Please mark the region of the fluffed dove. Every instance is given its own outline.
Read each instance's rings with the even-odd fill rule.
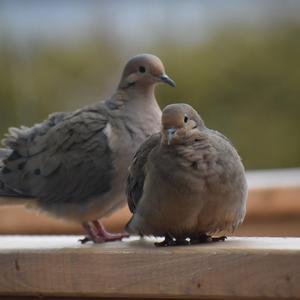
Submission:
[[[212,234],[222,231],[233,231],[243,221],[246,210],[247,188],[244,168],[237,152],[231,143],[225,136],[218,132],[207,128],[197,112],[190,106],[186,104],[173,104],[168,106],[163,110],[161,132],[150,137],[142,144],[136,153],[129,169],[129,175],[127,185],[127,194],[129,207],[133,215],[126,227],[126,231],[132,234],[162,236],[166,239],[157,245],[163,246],[179,244],[190,244],[212,241],[223,240],[227,237],[211,238]]]
[[[134,153],[142,142],[152,134],[159,131],[160,125],[161,112],[154,94],[155,84],[163,82],[175,87],[174,81],[167,76],[162,62],[155,55],[143,54],[134,57],[127,62],[120,82],[116,91],[110,99],[69,113],[60,112],[50,115],[48,119],[31,127],[11,128],[3,141],[5,148],[0,150],[0,196],[11,198],[1,200],[6,204],[24,203],[27,207],[33,207],[59,218],[80,222],[86,230],[90,239],[96,242],[100,242],[121,239],[122,235],[113,235],[105,231],[103,225],[96,220],[112,213],[126,203],[126,197],[125,192],[128,167]]]

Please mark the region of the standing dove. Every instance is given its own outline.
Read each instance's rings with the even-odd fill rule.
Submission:
[[[222,231],[233,231],[243,221],[246,210],[247,187],[244,168],[237,152],[230,142],[225,136],[218,132],[207,128],[197,112],[190,106],[186,104],[173,104],[168,106],[163,110],[161,132],[153,135],[144,142],[136,153],[130,168],[127,186],[128,205],[133,215],[125,229],[130,233],[144,235],[164,236],[166,240],[156,245],[165,246],[183,244],[191,244],[212,241],[224,240],[226,237],[211,238],[212,234]]]
[[[126,203],[126,197],[125,192],[128,167],[134,153],[142,142],[151,135],[159,131],[160,125],[161,111],[157,103],[154,92],[156,83],[163,82],[175,87],[174,81],[167,76],[162,62],[155,55],[143,54],[131,58],[125,66],[120,82],[116,91],[110,99],[93,105],[87,106],[74,112],[61,112],[50,115],[48,119],[31,127],[11,128],[3,141],[5,148],[0,150],[0,197],[9,197],[0,202],[7,204],[22,203],[29,207],[36,208],[56,217],[81,223],[89,235],[83,241],[103,242],[121,239],[125,235],[108,233],[101,223],[97,220],[112,213]]]

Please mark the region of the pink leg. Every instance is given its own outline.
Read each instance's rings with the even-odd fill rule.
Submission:
[[[112,234],[112,233],[107,232],[103,225],[100,221],[96,220],[95,220],[90,223],[88,222],[82,223],[82,225],[87,232],[88,233],[88,237],[84,237],[86,238],[80,240],[81,243],[85,243],[89,241],[93,241],[95,243],[101,243],[120,240],[124,237],[128,237],[129,235],[125,233]]]
[[[111,233],[108,232],[100,221],[96,220],[92,221],[92,222],[97,232],[97,236],[99,240],[99,237],[104,242],[113,241],[122,240],[122,238],[130,236],[126,233],[119,233],[115,234]]]

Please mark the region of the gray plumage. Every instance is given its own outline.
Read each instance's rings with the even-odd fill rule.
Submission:
[[[187,238],[195,239],[210,235],[220,231],[233,231],[243,221],[246,210],[247,187],[243,165],[238,154],[230,142],[225,136],[218,132],[207,128],[196,111],[187,104],[172,104],[163,109],[161,133],[153,135],[142,144],[136,153],[130,167],[130,172],[127,182],[127,193],[129,207],[133,215],[126,228],[128,232],[142,235],[171,236],[179,240]]]
[[[24,204],[35,207],[55,216],[80,222],[90,222],[110,213],[125,204],[125,189],[127,169],[133,154],[141,143],[150,135],[159,131],[161,112],[154,95],[154,86],[161,81],[174,86],[174,82],[165,74],[163,65],[157,57],[147,54],[134,57],[126,65],[118,89],[110,99],[69,113],[54,113],[45,121],[32,127],[11,128],[3,141],[5,148],[0,150],[0,196],[18,197],[25,198]]]

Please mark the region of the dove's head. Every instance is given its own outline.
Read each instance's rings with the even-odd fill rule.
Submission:
[[[163,64],[159,58],[153,55],[149,54],[140,54],[130,59],[125,66],[119,87],[124,88],[135,86],[145,87],[146,88],[160,82],[165,83],[175,88],[175,82],[166,74],[165,69]]]
[[[196,140],[201,136],[201,130],[206,128],[203,121],[197,112],[190,105],[182,103],[172,104],[165,107],[162,113],[162,141],[164,144],[171,145],[181,144],[192,143]]]

